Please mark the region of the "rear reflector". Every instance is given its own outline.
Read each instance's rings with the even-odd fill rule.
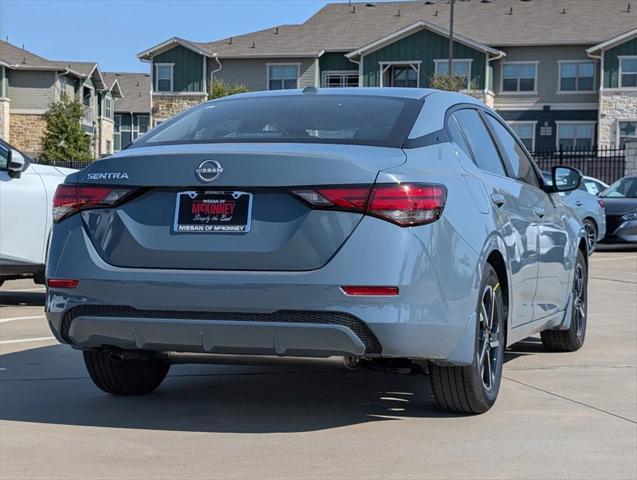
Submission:
[[[79,283],[79,280],[75,279],[48,278],[47,281],[47,286],[51,288],[63,288],[72,289],[77,287]]]
[[[342,286],[341,288],[343,292],[347,295],[354,296],[396,296],[400,293],[398,287],[388,286]]]
[[[364,213],[386,220],[401,226],[412,226],[421,225],[433,222],[440,218],[446,201],[446,189],[443,185],[425,184],[377,184],[371,187],[367,186],[354,186],[328,187],[312,189],[294,190],[293,193],[301,198],[314,208],[348,211]]]
[[[135,187],[112,186],[96,185],[76,185],[60,184],[57,188],[53,201],[53,205],[52,216],[55,223],[83,209],[111,207],[121,203],[125,198],[129,197],[131,193],[135,191]]]

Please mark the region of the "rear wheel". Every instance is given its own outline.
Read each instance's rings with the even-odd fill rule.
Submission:
[[[498,394],[501,380],[505,339],[502,293],[497,275],[492,266],[487,263],[483,277],[477,309],[477,319],[476,345],[473,363],[469,366],[445,366],[430,364],[430,376],[434,395],[438,403],[442,408],[453,412],[475,414],[485,412],[491,408],[495,402]]]
[[[571,324],[569,330],[548,330],[541,332],[541,337],[544,348],[550,351],[569,352],[578,350],[584,345],[587,321],[587,269],[586,260],[583,252],[578,249],[572,292],[573,303],[571,315]]]
[[[142,395],[154,391],[162,382],[166,376],[170,367],[168,363],[160,362],[156,360],[122,359],[108,352],[94,351],[83,351],[84,361],[90,376],[96,386],[105,392],[116,395]]]
[[[585,219],[583,224],[585,231],[587,246],[589,255],[594,251],[597,241],[597,233],[598,235],[597,229],[593,221],[589,219]]]

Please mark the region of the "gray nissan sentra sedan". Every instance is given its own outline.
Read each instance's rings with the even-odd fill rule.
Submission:
[[[576,351],[584,343],[587,306],[587,245],[583,227],[572,209],[563,204],[558,191],[576,190],[582,179],[578,171],[562,167],[553,170],[553,186],[544,184],[540,172],[520,142],[497,114],[470,96],[423,89],[309,89],[237,95],[195,106],[151,131],[123,151],[67,177],[55,194],[53,230],[47,264],[47,319],[58,340],[83,350],[85,364],[96,386],[109,393],[123,395],[149,394],[164,380],[176,352],[214,354],[345,357],[352,363],[379,365],[406,362],[429,371],[434,395],[441,407],[457,412],[482,413],[493,405],[498,395],[505,347],[539,331],[547,350]]]

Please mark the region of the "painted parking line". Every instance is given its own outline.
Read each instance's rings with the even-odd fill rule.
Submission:
[[[29,338],[24,339],[6,340],[0,341],[0,345],[13,344],[32,342],[46,341],[51,340],[55,340],[55,337],[51,336],[47,337],[43,337]]]
[[[30,316],[18,317],[4,318],[4,319],[0,317],[0,324],[7,323],[15,321],[23,320],[42,319],[46,318],[45,317],[44,315],[39,315],[35,316]]]
[[[630,259],[637,260],[637,255],[632,255],[634,256],[611,257],[593,257],[591,258],[591,262],[611,261],[618,260],[623,260]]]

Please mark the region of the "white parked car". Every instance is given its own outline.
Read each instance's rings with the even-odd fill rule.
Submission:
[[[593,253],[598,242],[604,238],[606,233],[606,216],[604,208],[604,204],[596,195],[606,188],[604,183],[597,179],[590,177],[583,177],[582,182],[579,188],[570,192],[560,193],[564,203],[574,209],[584,226],[586,233],[589,254]],[[552,183],[551,174],[548,172],[542,172],[546,183]]]
[[[52,200],[58,184],[62,183],[67,175],[75,170],[33,163],[27,156],[0,139],[0,285],[5,279],[30,274],[37,283],[44,283],[44,269],[47,241],[52,223]]]

